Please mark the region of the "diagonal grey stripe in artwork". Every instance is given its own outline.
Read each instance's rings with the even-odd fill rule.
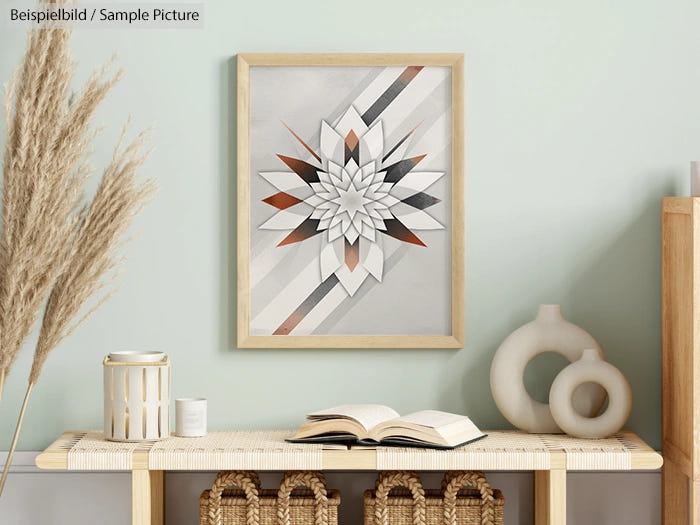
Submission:
[[[271,264],[267,269],[267,275],[277,275],[277,272],[283,269],[286,275],[298,275],[308,263],[308,258],[303,257],[310,252],[315,254],[321,251],[320,236],[306,240],[308,246],[298,243],[280,248],[275,248],[276,251],[262,261],[267,262],[279,253],[283,256],[273,259]],[[280,280],[261,278],[256,284],[251,286],[251,319],[255,319],[262,310],[280,294]],[[319,269],[319,282],[320,280],[320,267]]]
[[[436,96],[449,100],[451,91],[451,85],[445,84],[445,79],[451,76],[447,68],[425,68],[382,113],[378,119],[382,124],[385,137],[393,135],[400,127],[405,133],[421,121],[417,117],[416,108],[428,102],[428,107],[421,113],[421,118],[432,118],[432,113],[428,110],[435,101],[429,99],[434,96],[436,88],[441,85],[445,86],[445,91]],[[410,127],[401,127],[407,118],[411,116]],[[440,101],[433,106],[438,107],[442,105],[444,101]],[[399,135],[396,140],[400,139],[404,135]],[[388,143],[387,148],[390,147],[392,143]]]
[[[256,227],[251,225],[250,255],[251,261],[260,256],[268,249],[270,245],[275,246],[288,235],[288,231],[272,230],[261,230]],[[278,212],[276,211],[272,211],[273,214]]]
[[[335,274],[331,274],[327,279],[319,284],[313,291],[292,313],[275,331],[272,335],[288,335],[301,321],[335,286],[339,284],[339,279]]]
[[[417,128],[417,125],[409,132],[402,137],[382,158],[382,163],[386,162],[389,157],[402,145],[407,141]]]
[[[357,306],[362,301],[360,301],[369,291],[372,287],[382,284],[373,279],[367,279],[360,287],[353,297],[351,301],[345,300],[332,312],[326,318],[312,333],[314,335],[326,335],[330,334],[330,330],[351,310]],[[409,250],[409,246],[405,243],[401,243],[395,252],[384,261],[384,275],[390,272],[400,261]]]
[[[430,128],[443,114],[447,110],[451,109],[451,101],[448,99],[443,101],[443,97],[434,97],[434,94],[439,92],[445,89],[447,84],[451,85],[451,78],[449,77],[435,88],[420,104],[416,105],[404,121],[389,135],[385,137],[385,143],[389,149],[397,144],[413,127],[418,126],[414,133],[408,138],[410,145],[408,149],[413,152],[410,156],[427,153],[429,152],[417,152],[412,146],[418,142]],[[435,100],[441,101],[436,105]]]
[[[398,77],[370,107],[361,117],[364,122],[369,126],[386,108],[407,86],[423,68],[423,66],[409,66]]]
[[[447,170],[446,175],[440,180],[447,180],[452,181],[452,157],[451,159],[452,148],[451,141],[438,150],[434,149],[419,165],[421,171],[443,171]],[[418,151],[424,151],[425,147],[421,145],[420,139],[412,142],[407,151],[407,157],[413,155]],[[431,191],[425,190],[429,193]]]

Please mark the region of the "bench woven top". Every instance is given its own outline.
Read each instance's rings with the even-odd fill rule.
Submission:
[[[104,440],[102,431],[67,431],[35,459],[37,466],[43,469],[64,470],[166,470],[205,471],[231,469],[268,470],[468,470],[473,469],[494,471],[563,469],[588,471],[611,470],[652,470],[662,466],[662,457],[632,432],[621,432],[609,438],[597,440],[578,439],[563,435],[529,434],[516,431],[489,431],[485,439],[451,450],[392,447],[348,447],[337,445],[287,443],[284,439],[292,436],[294,431],[213,431],[201,438],[187,438],[171,437],[161,441],[145,443],[119,443]]]

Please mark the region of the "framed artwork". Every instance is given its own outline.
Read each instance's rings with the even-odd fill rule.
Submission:
[[[463,54],[242,54],[237,56],[237,343],[243,348],[460,348],[464,343]]]

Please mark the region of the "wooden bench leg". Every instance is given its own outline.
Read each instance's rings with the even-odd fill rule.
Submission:
[[[535,471],[534,476],[534,500],[535,525],[566,525],[566,469],[554,469],[544,471]]]
[[[164,471],[132,470],[132,525],[164,525],[165,517],[165,507],[164,502],[165,498]]]

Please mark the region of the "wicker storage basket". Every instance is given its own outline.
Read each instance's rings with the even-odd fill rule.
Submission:
[[[306,471],[302,472],[290,471],[285,474],[278,490],[270,490],[262,489],[257,473],[245,471],[224,471],[219,473],[211,489],[204,491],[199,499],[200,511],[200,525],[338,525],[338,506],[340,502],[340,493],[335,490],[326,491],[325,477],[319,472]]]
[[[364,497],[364,525],[502,525],[505,500],[500,491],[492,489],[482,473],[475,471],[451,471],[446,473],[440,489],[424,490],[418,475],[414,472],[396,471],[386,471],[379,475],[374,490],[366,491]]]

